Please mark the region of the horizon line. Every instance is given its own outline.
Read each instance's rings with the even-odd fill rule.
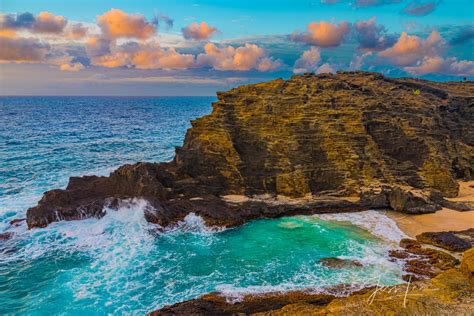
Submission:
[[[213,95],[0,95],[0,98],[5,97],[217,97],[216,93]]]

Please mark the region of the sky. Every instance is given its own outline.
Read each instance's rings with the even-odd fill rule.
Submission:
[[[438,81],[474,79],[474,0],[271,0],[244,0],[234,1],[220,0],[117,1],[101,0],[0,0],[0,95],[135,95],[139,96],[180,95],[210,95],[239,85],[290,77],[295,74],[307,72],[322,73],[353,70],[376,71],[391,77],[415,77]]]

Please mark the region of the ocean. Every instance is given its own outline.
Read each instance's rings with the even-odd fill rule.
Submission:
[[[213,291],[223,292],[230,300],[239,300],[243,295],[311,288],[318,292],[328,292],[333,286],[350,283],[356,288],[379,283],[388,285],[401,282],[402,268],[387,258],[387,253],[403,235],[389,219],[379,212],[371,211],[347,214],[303,216],[256,220],[237,228],[227,229],[206,226],[200,217],[190,214],[181,222],[162,233],[145,221],[143,211],[148,202],[137,198],[117,211],[110,211],[101,219],[53,223],[46,228],[27,230],[25,222],[14,228],[8,223],[13,219],[25,217],[26,210],[37,203],[44,191],[65,187],[70,176],[106,175],[122,164],[140,161],[168,161],[173,158],[175,146],[180,146],[191,120],[210,113],[214,97],[0,97],[0,233],[8,231],[15,233],[11,239],[0,241],[0,314],[71,315],[141,314]],[[362,267],[329,269],[318,262],[323,257],[336,257],[361,261]]]

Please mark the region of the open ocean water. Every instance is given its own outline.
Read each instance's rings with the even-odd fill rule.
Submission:
[[[245,294],[311,288],[325,292],[328,287],[351,283],[355,288],[377,283],[392,284],[401,282],[401,266],[388,260],[387,253],[403,235],[389,219],[375,211],[357,213],[314,216],[300,216],[254,221],[237,228],[224,230],[205,226],[201,218],[191,214],[181,223],[159,235],[145,220],[143,213],[147,201],[136,199],[118,211],[111,211],[101,219],[54,223],[43,229],[27,230],[24,222],[16,228],[8,224],[12,219],[24,217],[26,209],[36,204],[44,191],[65,186],[69,177],[89,174],[106,175],[120,165],[140,161],[167,161],[172,159],[175,146],[181,145],[191,120],[210,113],[212,97],[0,97],[0,232],[14,232],[12,239],[0,242],[0,314],[71,315],[141,314],[213,291],[221,291],[231,300],[237,300]],[[324,257],[336,257],[359,260],[364,267],[332,270],[321,265],[318,260]]]

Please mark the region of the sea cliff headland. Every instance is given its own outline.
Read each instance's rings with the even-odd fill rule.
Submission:
[[[232,227],[253,219],[277,217],[300,214],[311,214],[379,209],[420,216],[442,210],[437,216],[451,212],[463,212],[462,221],[474,206],[463,194],[471,189],[474,172],[474,84],[470,82],[432,82],[423,80],[386,78],[380,74],[363,72],[343,72],[319,75],[308,74],[240,87],[219,93],[211,114],[193,121],[182,146],[177,148],[175,159],[165,163],[139,163],[120,167],[107,177],[89,176],[71,178],[66,188],[47,191],[38,204],[27,211],[28,228],[45,227],[52,222],[105,216],[106,209],[118,208],[130,198],[141,198],[150,202],[145,214],[146,220],[162,228],[180,221],[191,213],[201,216],[208,225]],[[238,305],[228,303],[217,293],[163,308],[154,314],[224,313],[315,314],[400,313],[439,311],[446,310],[457,313],[472,305],[472,247],[474,236],[472,229],[459,232],[442,232],[442,224],[431,233],[419,234],[433,227],[409,230],[398,217],[399,226],[417,240],[405,239],[400,242],[401,250],[390,252],[391,259],[403,261],[406,281],[414,281],[407,309],[400,309],[401,304],[406,305],[405,285],[390,286],[390,292],[381,292],[378,298],[371,300],[371,287],[346,298],[302,292],[245,297]],[[329,257],[328,263],[359,265]]]
[[[211,225],[234,226],[259,217],[275,217],[287,215],[377,209],[388,209],[413,214],[430,213],[445,207],[461,210],[470,209],[468,205],[448,199],[457,196],[459,189],[458,180],[474,180],[474,84],[470,82],[433,82],[414,79],[399,79],[387,78],[378,73],[344,72],[338,74],[304,75],[245,86],[219,93],[211,114],[193,121],[182,146],[177,148],[175,159],[167,163],[140,163],[122,166],[107,177],[88,176],[71,178],[66,189],[48,190],[37,205],[27,211],[27,227],[44,227],[54,221],[104,216],[104,206],[117,207],[125,198],[138,197],[147,199],[152,204],[146,215],[147,221],[166,226],[182,219],[191,212],[201,216]]]

